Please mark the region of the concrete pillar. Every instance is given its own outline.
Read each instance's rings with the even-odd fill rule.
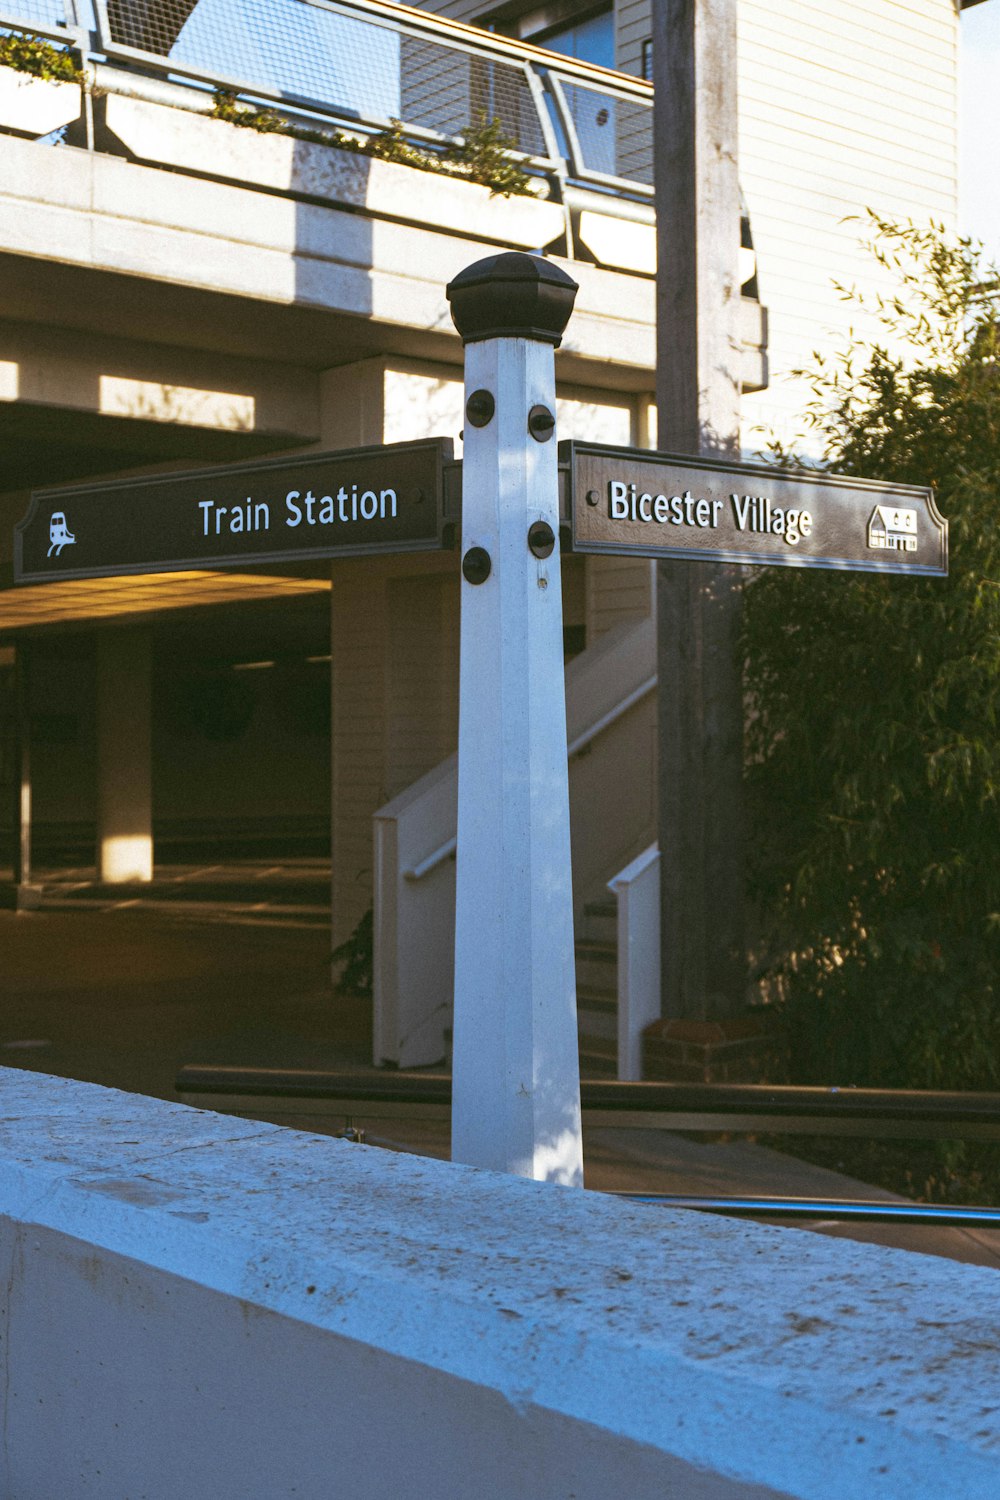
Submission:
[[[19,641],[16,650],[15,665],[15,755],[13,790],[13,818],[12,822],[14,903],[17,910],[33,910],[40,904],[41,888],[32,882],[32,792],[30,714],[30,649],[26,642]]]
[[[153,864],[151,777],[152,765],[151,722],[151,640],[148,630],[124,629],[99,633],[97,640],[97,741],[98,815],[96,860],[99,880],[106,884],[151,881]]]
[[[447,288],[454,318],[466,344],[466,414],[463,490],[452,1160],[534,1178],[583,1186],[564,682],[553,346],[558,344],[572,307],[577,285],[555,265],[527,254],[501,253],[466,269]]]

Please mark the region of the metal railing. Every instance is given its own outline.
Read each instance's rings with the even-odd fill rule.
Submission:
[[[933,1091],[724,1084],[636,1083],[584,1080],[580,1083],[583,1121],[588,1128],[657,1128],[675,1131],[707,1130],[920,1139],[968,1139],[1000,1141],[1000,1094]],[[346,1138],[364,1140],[355,1121],[369,1119],[448,1120],[451,1106],[451,1076],[392,1072],[363,1075],[308,1069],[247,1068],[242,1066],[187,1064],[179,1070],[175,1086],[181,1098],[193,1105],[242,1113],[343,1115]],[[919,1223],[964,1227],[1000,1227],[1000,1209],[957,1205],[924,1205],[906,1201],[758,1196],[683,1195],[626,1191],[613,1194],[633,1200],[737,1216]]]
[[[0,7],[0,31],[20,31],[29,30],[58,41],[67,39],[67,33],[77,30],[77,15],[71,0],[17,0],[17,12],[10,12]]]
[[[647,82],[386,0],[75,0],[16,0],[16,9],[0,12],[0,28],[34,31],[77,48],[89,60],[106,60],[194,86],[224,88],[246,99],[372,133],[401,120],[409,137],[434,145],[456,139],[472,123],[497,119],[518,153],[532,169],[643,201],[652,196],[652,86]]]
[[[667,1207],[684,1208],[735,1217],[778,1218],[790,1221],[836,1220],[841,1222],[888,1223],[965,1228],[1000,1228],[1000,1209],[961,1205],[932,1205],[892,1200],[821,1199],[790,1197],[719,1197],[654,1194],[613,1191],[609,1195]]]
[[[571,758],[588,749],[592,743],[653,691],[658,678],[654,675],[645,680],[639,687],[624,697],[614,708],[603,715],[567,745],[567,757]],[[404,871],[404,879],[410,882],[419,882],[457,853],[457,836],[447,840],[412,867]]]
[[[293,124],[345,131],[363,140],[401,121],[404,137],[432,152],[460,139],[468,128],[497,120],[521,164],[567,209],[567,253],[573,254],[579,214],[587,208],[653,226],[653,87],[649,82],[387,0],[14,0],[16,10],[0,9],[0,31],[33,32],[79,53],[97,93],[126,93],[203,112],[211,111],[210,90],[227,90],[245,104],[275,108]],[[745,297],[758,301],[750,222],[745,203],[741,208],[742,278]]]

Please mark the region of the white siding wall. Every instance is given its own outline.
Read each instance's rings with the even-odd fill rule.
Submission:
[[[954,227],[957,211],[957,19],[949,0],[740,0],[740,170],[758,254],[761,299],[770,311],[771,387],[743,401],[746,426],[760,424],[790,436],[803,394],[788,372],[809,360],[814,349],[865,325],[854,307],[840,300],[832,279],[873,289],[882,282],[871,258],[858,248],[859,225],[844,220],[870,207],[887,218],[936,219]],[[748,432],[749,447],[760,445]]]
[[[643,558],[592,556],[586,559],[586,614],[588,643],[592,644],[603,634],[621,624],[637,623],[653,611],[653,563]]]
[[[642,76],[642,43],[651,37],[652,29],[650,0],[618,0],[617,9],[616,44],[616,66],[622,71],[638,76]]]
[[[740,175],[758,256],[760,296],[769,313],[770,387],[744,399],[744,445],[753,452],[769,429],[788,439],[797,433],[804,392],[789,372],[808,363],[814,349],[831,347],[852,327],[862,332],[866,322],[835,291],[834,280],[872,290],[885,282],[859,244],[860,226],[848,221],[869,207],[888,218],[936,219],[954,228],[957,212],[957,17],[951,0],[739,0]],[[619,0],[618,67],[637,75],[641,70],[641,44],[651,34],[650,0]]]
[[[859,225],[844,221],[870,207],[886,217],[941,221],[953,228],[957,214],[957,17],[953,0],[739,0],[740,174],[758,252],[760,295],[770,314],[770,388],[744,398],[744,446],[751,452],[762,445],[762,430],[772,429],[786,439],[796,434],[805,391],[788,373],[808,362],[813,351],[866,324],[834,291],[833,279],[874,289],[881,281],[871,260],[859,249]],[[618,0],[617,67],[640,75],[642,42],[651,35],[651,0]],[[426,7],[467,20],[489,8],[480,0],[430,0]]]

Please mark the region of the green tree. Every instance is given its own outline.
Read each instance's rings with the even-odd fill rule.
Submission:
[[[896,280],[896,293],[867,303],[884,328],[885,340],[814,360],[807,420],[825,449],[824,466],[840,472],[933,486],[951,532],[948,580],[781,570],[761,572],[746,591],[744,646],[751,719],[748,735],[751,879],[762,931],[757,971],[784,1008],[795,1081],[918,1087],[1000,1088],[1000,283],[970,240],[951,240],[942,228],[888,223],[871,215],[869,249]]]

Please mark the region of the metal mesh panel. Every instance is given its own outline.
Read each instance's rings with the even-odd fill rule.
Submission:
[[[282,94],[312,101],[344,116],[377,121],[399,118],[408,124],[455,136],[481,115],[499,118],[506,133],[528,154],[544,154],[544,141],[527,79],[522,68],[375,23],[363,17],[336,13],[296,0],[107,0],[111,41],[168,58],[180,67],[239,80],[248,91]]]
[[[73,19],[62,0],[17,0],[17,4],[8,9],[3,7],[6,14],[16,21],[23,21],[25,30],[30,30],[32,26],[59,27],[73,25]],[[10,28],[4,27],[3,32],[8,34]]]
[[[401,39],[401,117],[406,123],[454,136],[463,132],[466,126],[485,118],[487,122],[498,119],[505,134],[527,155],[547,155],[533,95],[523,68],[439,44],[420,36],[403,35]]]
[[[626,99],[563,78],[563,93],[579,140],[582,159],[580,165],[585,171],[610,175],[652,186],[652,107],[644,102]]]
[[[653,187],[653,112],[651,104],[622,99],[616,102],[616,122],[617,175],[628,180]]]
[[[399,36],[395,31],[357,18],[331,13],[294,0],[109,0],[108,15],[112,41],[162,56],[195,72],[221,75],[244,83],[248,91],[289,95],[322,103],[349,116],[387,119],[399,115]]]

